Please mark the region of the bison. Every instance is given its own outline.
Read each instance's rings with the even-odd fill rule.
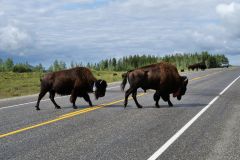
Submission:
[[[194,64],[188,66],[188,70],[190,70],[194,71],[195,69],[198,70],[197,66]]]
[[[196,63],[188,66],[188,70],[193,70],[194,72],[195,68],[198,72],[198,69],[205,70],[207,67],[205,63],[203,62],[199,63]]]
[[[94,92],[95,94],[96,100],[97,98],[105,96],[105,95],[107,84],[105,80],[97,80],[89,69],[84,67],[76,67],[76,68],[65,70],[49,73],[45,75],[42,79],[40,79],[41,83],[41,87],[36,106],[35,106],[37,110],[40,110],[39,105],[40,101],[48,91],[49,93],[49,97],[52,102],[55,106],[55,108],[60,109],[61,107],[55,102],[54,98],[56,93],[62,95],[69,95],[71,94],[70,98],[70,102],[73,104],[73,108],[75,109],[77,108],[75,104],[77,97],[83,97],[85,101],[87,101],[91,107],[92,103],[88,94]],[[96,89],[95,92],[93,91],[94,85]]]
[[[158,100],[159,102],[160,97],[162,97],[164,101],[168,101],[169,106],[172,106],[169,95],[173,93],[173,97],[177,97],[178,100],[181,100],[181,97],[185,94],[187,87],[188,82],[188,78],[185,76],[180,76],[175,66],[169,63],[165,62],[161,62],[159,63],[146,66],[133,70],[131,70],[126,73],[122,75],[123,80],[121,86],[121,87],[123,91],[128,80],[130,87],[125,93],[125,99],[124,106],[126,107],[128,102],[128,98],[131,93],[133,95],[132,96],[138,108],[142,108],[142,107],[138,102],[136,97],[137,95],[137,88],[142,88],[145,92],[147,89],[151,89],[156,90],[156,92],[154,96],[154,100],[156,101],[156,107],[159,107]]]

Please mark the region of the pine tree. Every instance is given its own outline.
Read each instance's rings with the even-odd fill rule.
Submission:
[[[8,58],[5,62],[4,67],[6,71],[12,71],[14,66],[13,60],[10,58]]]
[[[0,72],[3,72],[4,70],[4,62],[0,57]]]

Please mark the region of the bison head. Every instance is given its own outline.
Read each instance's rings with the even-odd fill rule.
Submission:
[[[95,91],[95,96],[97,100],[99,97],[104,97],[105,95],[107,84],[108,83],[104,80],[97,80],[95,83],[96,90]]]
[[[181,100],[181,96],[182,98],[183,94],[184,96],[187,89],[188,79],[186,76],[181,76],[181,81],[180,86],[177,92],[172,95],[175,97],[177,97],[178,100]]]

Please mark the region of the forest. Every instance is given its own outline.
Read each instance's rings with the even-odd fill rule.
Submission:
[[[163,57],[151,55],[135,55],[125,56],[119,59],[113,58],[106,59],[101,61],[97,63],[90,63],[84,64],[81,62],[72,62],[68,67],[65,62],[56,60],[53,63],[50,67],[46,69],[41,63],[35,66],[30,65],[28,62],[15,64],[11,58],[4,60],[0,58],[0,72],[8,72],[10,71],[19,73],[26,72],[48,72],[57,71],[78,66],[84,66],[92,69],[98,71],[125,71],[129,70],[143,66],[155,63],[162,61],[168,62],[174,64],[179,69],[186,69],[188,65],[196,63],[203,62],[206,64],[207,68],[215,68],[220,67],[222,63],[229,63],[228,58],[223,54],[211,54],[206,51],[198,53],[193,53],[175,54],[163,56]]]

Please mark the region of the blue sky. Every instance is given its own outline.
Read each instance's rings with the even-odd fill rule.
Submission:
[[[16,0],[0,0],[0,58],[12,57],[15,62],[23,62],[27,61],[33,65],[41,63],[47,66],[52,63],[55,59],[66,61],[68,64],[72,61],[77,62],[97,62],[103,59],[113,57],[119,58],[120,57],[133,54],[150,54],[162,56],[167,54],[203,51],[207,50],[212,53],[224,53],[230,59],[230,63],[236,65],[240,65],[240,0],[186,0],[182,1],[176,0],[84,0],[26,0],[22,1]]]

